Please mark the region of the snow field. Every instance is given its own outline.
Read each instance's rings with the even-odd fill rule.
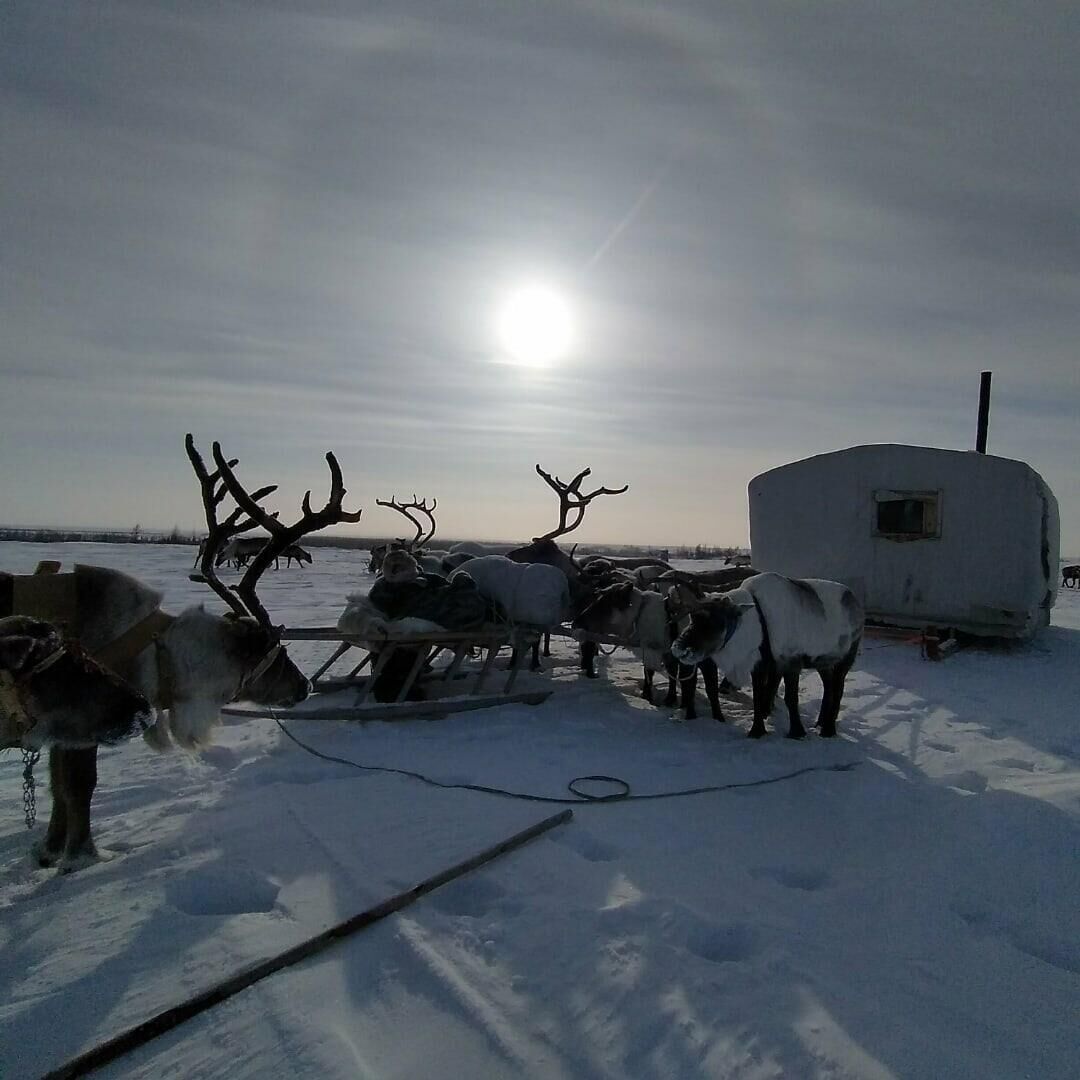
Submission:
[[[556,691],[541,707],[511,706],[425,721],[342,724],[294,719],[289,729],[320,750],[359,762],[412,769],[447,782],[472,782],[560,797],[571,777],[597,772],[621,776],[639,793],[766,779],[809,766],[855,768],[690,798],[575,807],[575,819],[308,962],[274,976],[102,1071],[104,1077],[257,1077],[1073,1077],[1080,978],[1078,884],[1080,591],[1063,591],[1051,630],[1019,650],[971,649],[932,665],[911,645],[869,636],[849,681],[836,740],[747,740],[749,696],[725,697],[726,726],[703,717],[686,724],[635,697],[639,666],[624,652],[602,660],[598,681],[579,678],[569,643],[556,642],[549,675]],[[156,755],[140,742],[102,751],[94,823],[109,860],[66,878],[32,866],[21,816],[19,763],[13,754],[0,758],[0,1076],[31,1077],[246,965],[303,939],[554,812],[558,807],[433,788],[399,776],[358,771],[306,755],[266,720],[234,718],[222,725],[216,745],[200,755]],[[25,573],[44,557],[117,566],[164,590],[167,610],[217,599],[186,577],[194,551],[169,547],[0,544],[0,568]],[[364,553],[317,548],[312,568],[266,574],[263,600],[275,619],[290,625],[333,625],[348,593],[370,585]],[[803,683],[803,719],[811,723],[821,696],[816,675]],[[326,652],[321,643],[296,643],[289,649],[306,668]],[[37,836],[50,803],[42,791]]]

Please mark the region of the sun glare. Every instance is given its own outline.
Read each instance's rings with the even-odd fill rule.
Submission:
[[[521,366],[544,367],[557,362],[567,353],[571,342],[571,321],[569,308],[563,297],[553,290],[545,287],[535,286],[519,290],[508,298],[499,316],[497,329],[499,342],[507,359]]]

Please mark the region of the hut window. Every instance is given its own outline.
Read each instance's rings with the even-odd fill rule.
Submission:
[[[940,492],[914,491],[876,491],[874,495],[875,504],[874,535],[895,540],[913,540],[940,537]]]

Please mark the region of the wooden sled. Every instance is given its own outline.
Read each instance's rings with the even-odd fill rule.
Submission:
[[[337,643],[335,650],[311,677],[314,694],[328,694],[352,688],[358,692],[354,704],[279,711],[278,715],[294,718],[353,720],[417,717],[435,718],[453,713],[515,703],[538,705],[550,696],[551,690],[513,691],[526,649],[520,647],[514,662],[505,672],[501,690],[483,692],[492,675],[495,659],[501,648],[524,640],[523,628],[490,626],[470,631],[436,631],[421,633],[388,635],[375,639],[369,634],[362,639],[340,632],[336,627],[287,628],[281,633],[282,640],[328,641]],[[416,649],[416,657],[393,703],[368,701],[374,684],[393,654],[400,648]],[[363,656],[344,676],[331,676],[328,671],[354,648]],[[444,651],[452,654],[449,664],[432,670],[429,663]],[[422,701],[408,701],[409,693],[420,683],[429,695]],[[222,713],[236,716],[253,715],[252,710],[241,707],[225,707]],[[484,657],[479,665],[465,670],[466,660],[475,649]]]

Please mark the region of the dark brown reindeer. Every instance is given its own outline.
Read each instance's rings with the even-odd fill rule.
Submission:
[[[0,617],[0,750],[18,748],[32,752],[51,745],[85,746],[94,743],[120,741],[146,730],[153,721],[153,711],[146,697],[89,657],[78,645],[66,639],[56,625],[24,615]]]
[[[334,454],[326,455],[331,474],[330,498],[320,511],[311,510],[309,491],[303,498],[301,518],[285,526],[258,504],[277,487],[271,485],[249,494],[232,473],[236,460],[226,460],[217,442],[212,448],[216,469],[210,473],[188,434],[186,450],[200,485],[209,532],[194,579],[205,582],[231,610],[227,616],[213,615],[197,606],[172,617],[160,611],[160,594],[117,570],[78,566],[73,576],[77,605],[67,630],[89,653],[149,700],[157,709],[157,722],[143,736],[158,750],[175,743],[193,749],[206,742],[225,702],[247,699],[261,704],[287,706],[301,701],[310,691],[310,683],[285,652],[279,632],[255,592],[260,576],[277,556],[305,535],[332,524],[357,521],[361,515],[341,508],[345,490]],[[49,766],[53,805],[46,836],[34,849],[39,864],[72,870],[97,858],[90,822],[91,801],[97,780],[97,743],[101,738],[72,747],[59,740],[50,749]],[[259,525],[270,535],[236,587],[229,589],[216,576],[215,562],[220,549],[231,538]],[[238,505],[222,522],[218,520],[218,508],[229,495]]]
[[[569,582],[572,609],[576,615],[592,597],[594,591],[582,570],[582,566],[574,559],[574,548],[566,554],[554,540],[573,531],[582,523],[587,508],[594,499],[603,495],[618,495],[628,491],[628,484],[615,490],[600,486],[589,492],[582,492],[581,485],[591,473],[591,467],[584,468],[568,482],[564,482],[542,469],[537,463],[534,470],[556,494],[559,500],[559,521],[556,527],[541,536],[534,537],[530,544],[519,547],[507,553],[507,557],[516,562],[527,563],[541,563],[557,567],[563,571]],[[598,649],[594,642],[583,642],[581,646],[581,668],[591,679],[596,676],[594,662]],[[544,635],[544,656],[550,656],[550,635]],[[534,666],[539,665],[538,645],[532,658]]]

